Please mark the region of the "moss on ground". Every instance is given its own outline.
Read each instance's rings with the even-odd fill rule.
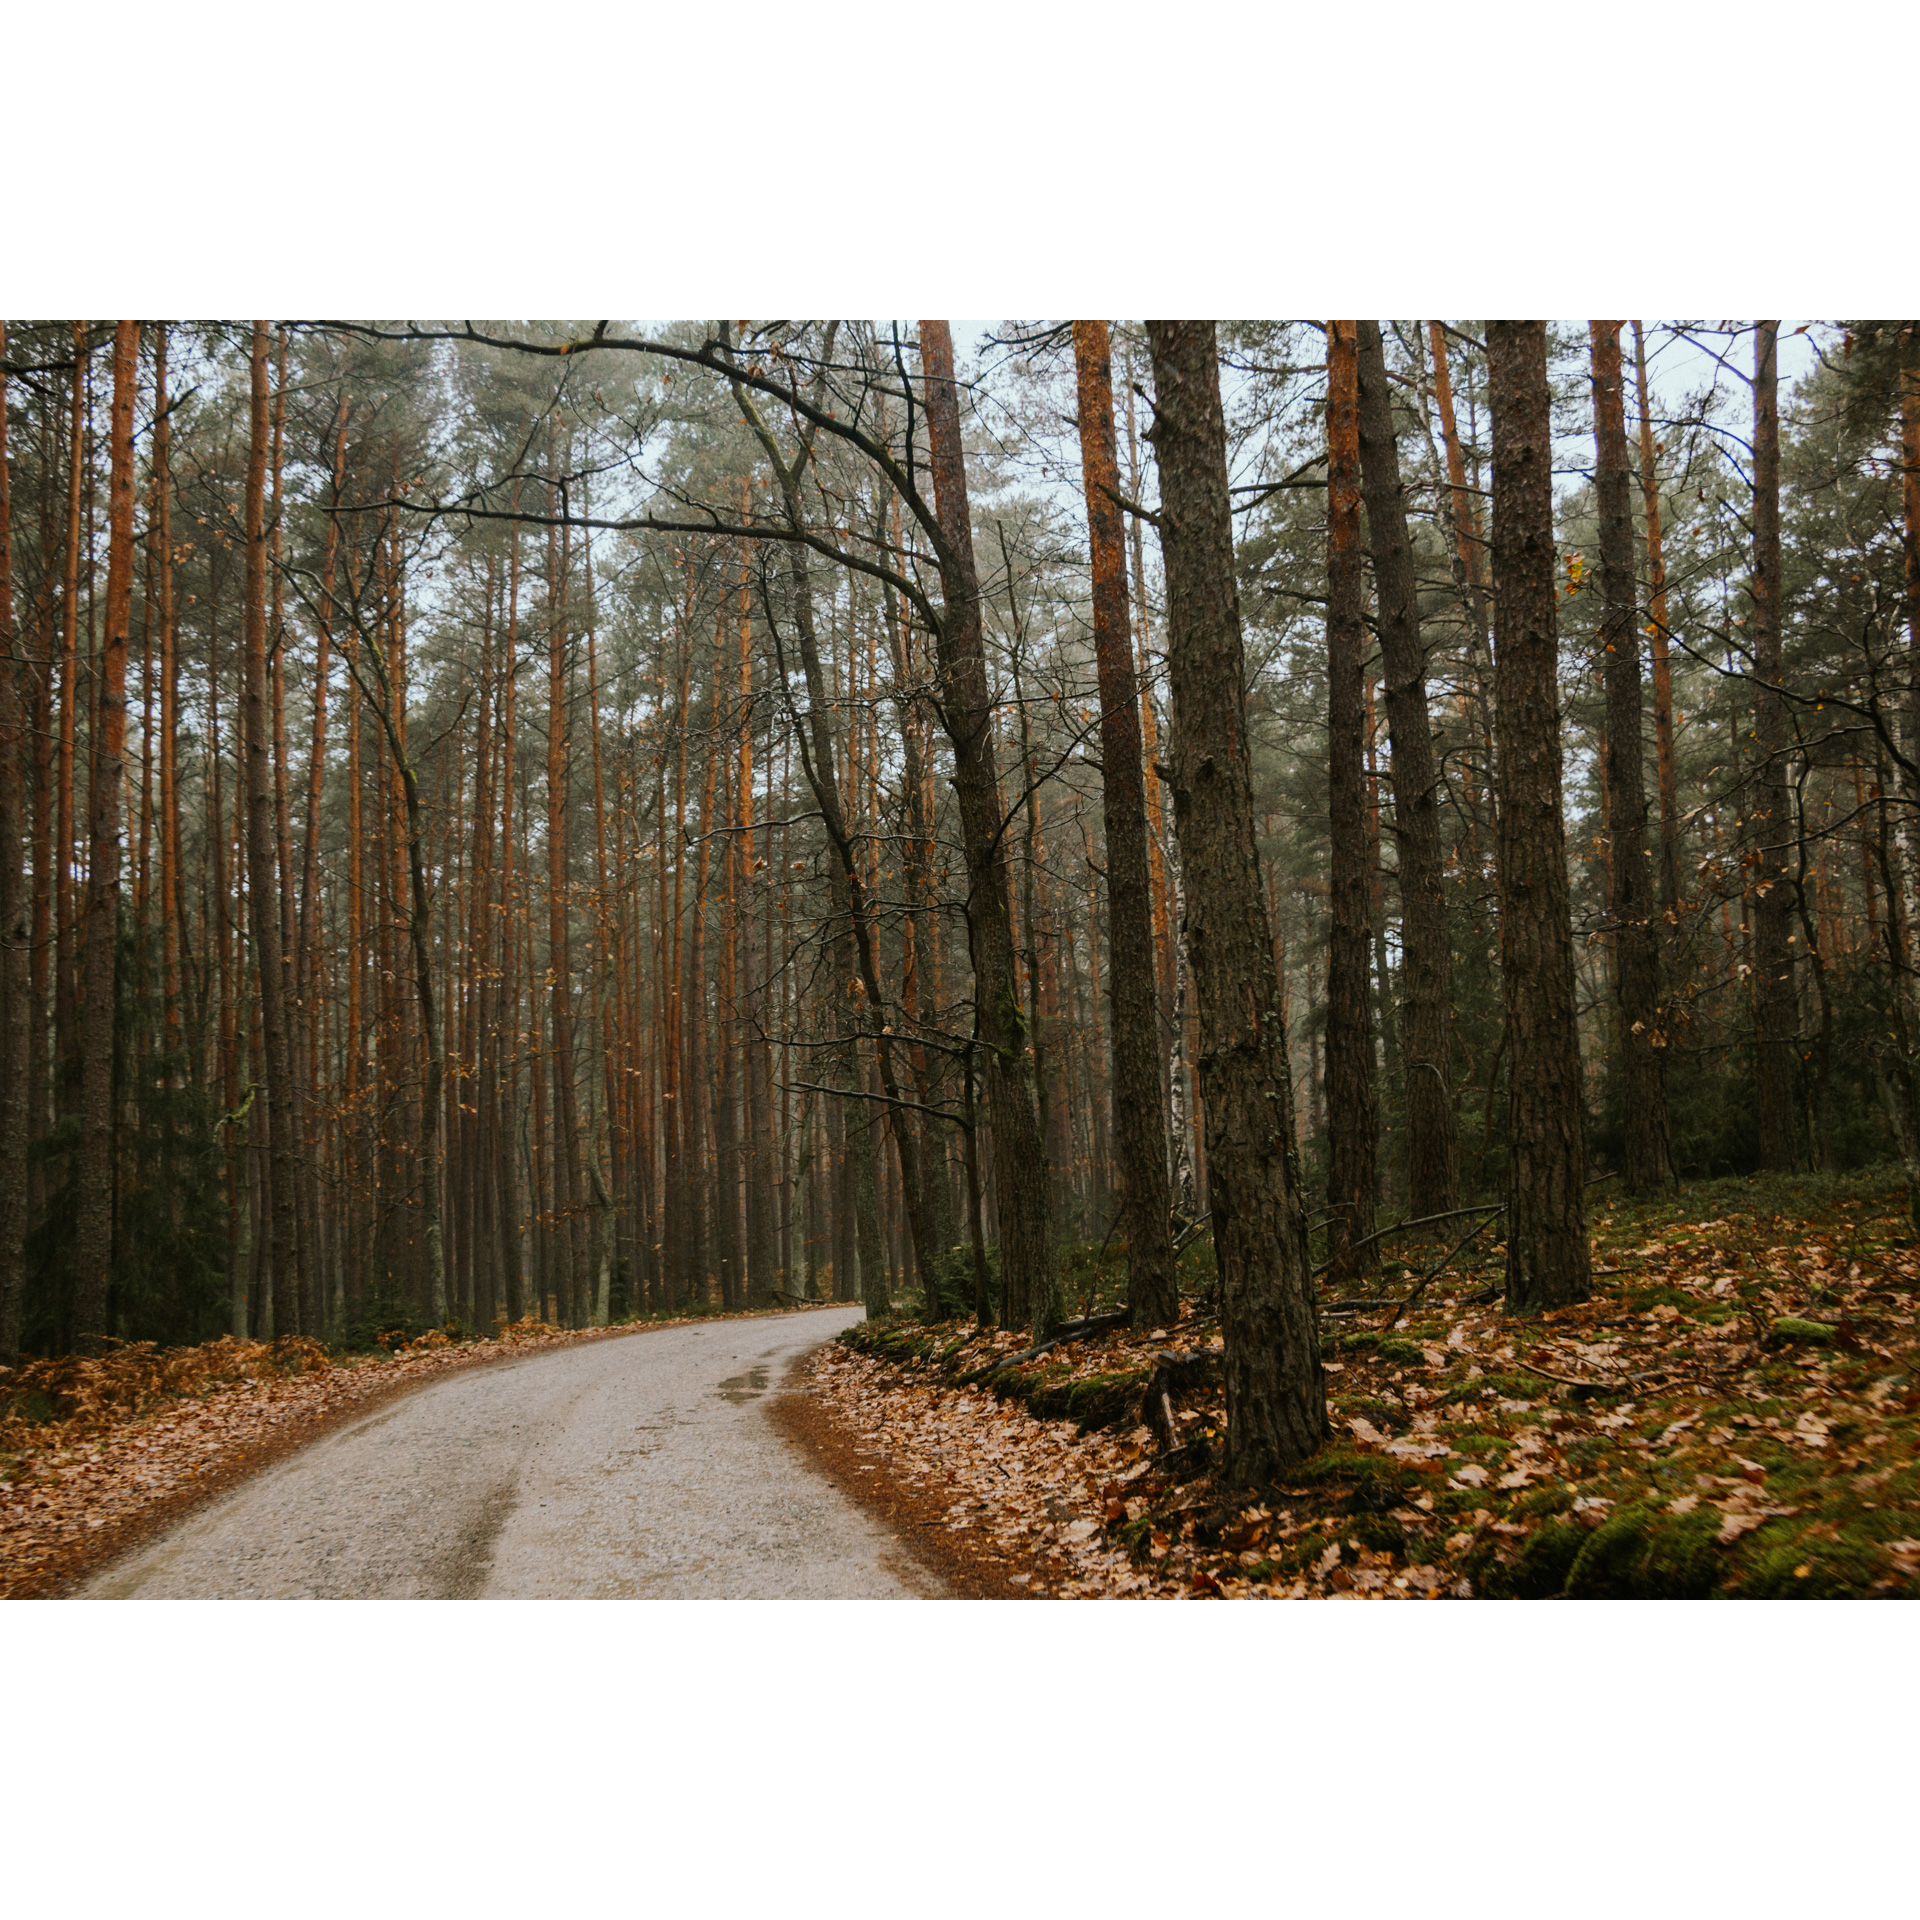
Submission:
[[[1920,1596],[1920,1258],[1901,1180],[1886,1176],[1713,1182],[1649,1204],[1602,1206],[1594,1220],[1595,1296],[1584,1305],[1515,1320],[1484,1294],[1499,1283],[1502,1251],[1490,1246],[1474,1269],[1447,1275],[1390,1330],[1345,1315],[1322,1321],[1332,1439],[1250,1504],[1190,1471],[1155,1471],[1160,1439],[1137,1432],[1138,1476],[1110,1537],[1138,1559],[1191,1549],[1230,1592],[1266,1582],[1288,1591],[1375,1590],[1422,1571],[1444,1575],[1445,1590],[1524,1598]],[[856,1326],[844,1339],[922,1379],[953,1381],[998,1363],[977,1384],[1041,1417],[1122,1429],[1139,1416],[1140,1390],[1165,1351],[1202,1348],[1214,1330],[1192,1307],[1169,1343],[1118,1330],[1012,1367],[1025,1338],[966,1327]],[[1218,1378],[1183,1391],[1196,1435],[1225,1428]],[[1367,1299],[1396,1291],[1391,1274],[1364,1282]],[[1259,1511],[1259,1539],[1232,1518]]]

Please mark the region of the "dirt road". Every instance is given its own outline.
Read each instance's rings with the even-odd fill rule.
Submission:
[[[882,1598],[938,1595],[942,1587],[884,1530],[804,1462],[764,1416],[791,1361],[859,1316],[854,1308],[661,1331],[580,1346],[457,1375],[414,1394],[291,1457],[86,1583],[77,1598]]]

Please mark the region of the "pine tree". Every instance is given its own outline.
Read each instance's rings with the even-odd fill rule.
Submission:
[[[1550,403],[1545,322],[1490,322],[1487,337],[1493,445],[1492,575],[1494,588],[1502,927],[1501,952],[1510,1070],[1507,1200],[1508,1255],[1506,1298],[1509,1311],[1530,1311],[1585,1300],[1592,1290],[1584,1201],[1585,1146],[1562,789]]]
[[[1172,717],[1168,757],[1186,895],[1185,944],[1198,1007],[1209,1195],[1220,1289],[1227,1411],[1225,1477],[1232,1485],[1260,1485],[1316,1450],[1328,1437],[1328,1418],[1296,1153],[1284,1018],[1255,850],[1248,756],[1245,675],[1215,334],[1212,322],[1148,322],[1157,414],[1150,434],[1160,473],[1160,528],[1167,583]]]

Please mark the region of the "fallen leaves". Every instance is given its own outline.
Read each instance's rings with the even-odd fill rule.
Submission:
[[[1597,1221],[1601,1282],[1592,1301],[1517,1323],[1468,1274],[1382,1335],[1346,1317],[1322,1325],[1334,1439],[1287,1484],[1261,1496],[1262,1520],[1206,1476],[1225,1414],[1217,1378],[1176,1392],[1177,1413],[1127,1431],[1155,1356],[1197,1361],[1211,1335],[1192,1313],[1160,1339],[1108,1334],[1021,1367],[1017,1394],[1002,1374],[957,1395],[936,1364],[954,1329],[900,1329],[837,1361],[848,1416],[923,1473],[944,1473],[976,1438],[996,1435],[996,1471],[978,1474],[974,1528],[1012,1527],[1049,1554],[1081,1553],[1035,1578],[1035,1591],[1410,1598],[1444,1594],[1920,1593],[1920,1350],[1914,1335],[1920,1264],[1900,1187],[1862,1184],[1857,1193],[1730,1181],[1715,1189]],[[1033,1515],[1031,1474],[1058,1475],[1077,1462],[1085,1508]],[[968,1352],[1006,1366],[1025,1336],[973,1336]],[[1849,1330],[1831,1343],[1787,1339],[1775,1330],[1792,1319]],[[1112,1380],[1135,1383],[1117,1435],[1110,1433]]]

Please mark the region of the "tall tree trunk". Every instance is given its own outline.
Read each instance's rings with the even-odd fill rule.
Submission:
[[[277,855],[275,905],[279,918],[282,1005],[287,1029],[289,1110],[294,1150],[289,1172],[293,1181],[297,1256],[301,1290],[298,1309],[302,1329],[315,1334],[325,1325],[325,1305],[317,1247],[315,1198],[312,1187],[307,1118],[308,1100],[306,1048],[301,1044],[305,1007],[297,930],[284,689],[286,640],[282,570],[282,514],[287,335],[281,332],[273,389],[270,466],[269,569],[271,592],[269,636],[274,840]]]
[[[357,1306],[367,1265],[364,1228],[366,1131],[363,1112],[362,1070],[365,1057],[365,975],[364,782],[362,770],[363,697],[356,674],[348,681],[346,727],[348,750],[347,809],[347,1009],[343,1069],[342,1112],[345,1131],[344,1158],[349,1184],[349,1259],[353,1301]]]
[[[556,537],[549,532],[547,791],[549,958],[548,980],[554,1136],[554,1219],[551,1239],[562,1322],[577,1324],[577,1292],[584,1279],[578,1254],[581,1169],[573,1039],[569,896],[570,837],[568,738],[570,722],[570,675],[567,669],[567,559]]]
[[[64,563],[56,816],[53,878],[54,948],[55,1081],[58,1113],[70,1112],[74,1101],[77,1033],[74,998],[76,986],[75,837],[76,724],[79,709],[78,634],[82,552],[85,545],[83,490],[89,462],[88,347],[86,326],[76,321],[73,325],[75,360],[72,386],[67,529]],[[87,575],[91,582],[91,551]]]
[[[1402,916],[1402,996],[1410,1209],[1417,1218],[1447,1212],[1457,1203],[1457,1154],[1451,1066],[1452,967],[1439,819],[1440,786],[1426,701],[1425,656],[1419,628],[1417,589],[1403,495],[1382,337],[1377,321],[1357,322],[1359,433],[1362,480],[1376,580]]]
[[[1374,1232],[1376,1181],[1375,1051],[1370,994],[1371,880],[1367,821],[1365,656],[1368,649],[1360,524],[1361,491],[1356,322],[1327,322],[1329,376],[1327,417],[1329,447],[1327,665],[1329,694],[1330,938],[1327,979],[1326,1080],[1328,1131],[1329,1278],[1338,1285],[1376,1265],[1371,1248],[1359,1248]]]
[[[398,819],[392,807],[382,808],[392,845],[389,873],[390,912],[404,912],[421,1043],[426,1057],[425,1085],[418,1104],[415,1145],[425,1253],[424,1303],[436,1326],[445,1322],[449,1313],[442,1199],[441,1129],[446,1067],[444,1026],[436,1012],[425,812],[417,772],[407,744],[404,574],[397,554],[390,567],[391,604],[385,652],[376,637],[362,633],[354,661],[356,679],[382,731],[393,768],[388,790],[398,787]],[[390,1017],[395,1031],[386,1078],[397,1085],[411,1064],[397,954]],[[408,1260],[409,1275],[418,1278],[418,1262]],[[394,1200],[396,1210],[407,1187],[403,1181]]]
[[[1657,456],[1650,411],[1643,323],[1635,319],[1634,330],[1641,488],[1649,571],[1648,621],[1652,653],[1660,823],[1660,905],[1667,915],[1677,915],[1682,895],[1680,876],[1680,828],[1674,740],[1668,597],[1664,560]]]
[[[160,642],[160,881],[165,1013],[170,1042],[178,1042],[181,1024],[181,951],[186,909],[180,859],[177,753],[178,673],[172,534],[171,421],[167,390],[168,330],[164,324],[155,329],[155,418],[152,464]]]
[[[1107,322],[1094,320],[1073,322],[1083,477],[1091,547],[1094,645],[1101,704],[1101,749],[1110,954],[1114,1115],[1122,1184],[1120,1222],[1127,1251],[1129,1305],[1135,1327],[1165,1326],[1177,1320],[1179,1310],[1171,1235],[1167,1145],[1158,1038],[1158,1005],[1138,688],[1134,669],[1112,399],[1111,349]]]
[[[1150,620],[1145,570],[1142,516],[1134,515],[1130,529],[1133,599],[1139,622],[1137,646],[1156,965],[1159,998],[1162,1075],[1166,1077],[1168,1052],[1174,1045],[1171,1026],[1178,960],[1169,914],[1170,889],[1165,848],[1167,825],[1158,770],[1158,725],[1151,685]],[[1132,335],[1124,337],[1129,496],[1140,501],[1142,474],[1138,444]]]
[[[491,1327],[496,1313],[494,1181],[481,1172],[492,1156],[490,1132],[495,1102],[495,1047],[487,1033],[493,1010],[487,953],[494,904],[492,877],[494,706],[497,684],[494,663],[495,562],[487,556],[478,694],[466,936],[464,1019],[460,1053],[460,1147],[464,1193],[466,1260],[473,1290],[473,1321],[479,1327]]]
[[[744,1289],[738,1082],[741,1026],[737,1001],[738,959],[738,836],[735,832],[732,753],[726,753],[718,781],[720,818],[721,922],[717,972],[714,1126],[715,1194],[715,1245],[723,1305],[730,1310],[744,1305]],[[714,679],[715,719],[714,752],[719,755],[726,731],[725,668],[725,615],[715,633]]]
[[[1510,1058],[1507,1306],[1514,1312],[1584,1301],[1592,1290],[1584,1204],[1585,1143],[1562,796],[1550,403],[1544,321],[1490,322],[1488,342],[1493,448],[1493,564],[1502,900],[1501,960]]]
[[[1428,322],[1434,368],[1435,398],[1441,424],[1452,509],[1453,563],[1468,615],[1472,690],[1466,702],[1485,761],[1483,772],[1488,827],[1492,830],[1493,730],[1488,680],[1490,638],[1484,548],[1476,506],[1458,430],[1444,326],[1438,320]]]
[[[324,982],[319,976],[320,897],[319,860],[320,815],[326,760],[329,675],[340,528],[337,511],[327,515],[312,697],[312,718],[300,888],[296,977],[297,997],[305,1012],[305,1101],[303,1105],[302,1148],[306,1163],[303,1175],[316,1230],[322,1217],[319,1183],[322,1141],[315,1117],[320,1105],[321,1019]],[[337,508],[343,492],[348,400],[342,392],[336,414],[330,503]],[[318,1232],[309,1248],[309,1258],[320,1275],[327,1269]],[[331,1300],[327,1302],[329,1324],[338,1324]]]
[[[716,688],[709,689],[709,739],[699,820],[700,830],[683,991],[687,1038],[682,1090],[686,1187],[688,1278],[694,1300],[707,1300],[713,1251],[709,1197],[714,1189],[709,1158],[709,1039],[706,940],[707,897],[714,829],[714,794],[719,755]]]
[[[121,804],[124,779],[125,675],[133,564],[134,472],[133,417],[138,379],[139,326],[125,320],[116,325],[110,445],[109,548],[104,637],[91,735],[89,892],[85,961],[83,1067],[75,1261],[74,1326],[77,1340],[108,1332],[109,1289],[114,1262],[113,1094],[116,963],[121,874]]]
[[[509,521],[507,628],[501,672],[500,781],[501,910],[499,917],[499,971],[497,1034],[506,1054],[506,1079],[493,1129],[496,1153],[496,1177],[503,1217],[501,1250],[506,1315],[514,1323],[538,1311],[538,1302],[528,1302],[523,1254],[525,1221],[520,1182],[520,990],[514,922],[515,853],[514,798],[518,764],[516,745],[518,607],[521,551],[519,522]],[[517,512],[520,482],[515,481],[511,507]]]
[[[1788,728],[1784,696],[1777,691],[1782,677],[1781,554],[1776,350],[1778,321],[1757,322],[1754,353],[1753,546],[1750,594],[1758,753],[1754,933],[1757,1111],[1761,1167],[1769,1171],[1793,1172],[1797,1159],[1793,1082],[1798,1013],[1790,945],[1792,904],[1786,848],[1793,831],[1786,761]]]
[[[14,622],[12,567],[11,476],[7,434],[6,333],[0,321],[0,1366],[12,1366],[18,1355],[27,1214],[28,1078],[30,1069],[29,912],[24,878],[21,800],[27,789],[19,647]]]
[[[1206,1120],[1207,1182],[1220,1287],[1227,1411],[1225,1478],[1238,1487],[1263,1483],[1325,1444],[1329,1428],[1296,1149],[1284,1017],[1255,849],[1246,716],[1246,682],[1214,324],[1148,322],[1158,412],[1150,436],[1159,465],[1161,535],[1168,595],[1172,786],[1184,884],[1187,960],[1198,1003],[1200,1080]]]
[[[54,703],[58,656],[54,584],[54,491],[57,462],[54,446],[54,425],[50,411],[42,436],[41,530],[42,591],[42,645],[36,660],[31,711],[26,725],[31,742],[33,808],[30,928],[27,961],[28,973],[26,1123],[29,1144],[43,1140],[50,1124],[50,1078],[48,1046],[53,941],[54,795]],[[30,1155],[27,1174],[27,1219],[37,1218],[45,1202],[45,1165]]]
[[[951,741],[968,881],[967,908],[980,1039],[985,1049],[1003,1283],[1009,1321],[1032,1323],[1039,1339],[1058,1317],[1042,1133],[1035,1105],[1029,1038],[1019,1002],[1000,796],[984,650],[981,597],[975,563],[951,335],[947,321],[920,322],[930,464],[944,549],[939,561],[947,613],[938,634],[943,719]]]
[[[779,1269],[773,1142],[773,1088],[765,1031],[766,1000],[755,936],[755,901],[768,890],[753,883],[761,864],[755,854],[754,707],[750,580],[744,554],[736,587],[738,642],[737,699],[740,734],[735,788],[736,840],[740,898],[736,978],[745,1158],[745,1220],[744,1275],[749,1303],[768,1303],[772,1297]]]
[[[1621,1174],[1625,1190],[1634,1197],[1655,1193],[1672,1179],[1668,1144],[1660,951],[1646,820],[1640,665],[1630,484],[1618,320],[1590,322],[1597,461],[1596,474],[1603,615],[1599,635],[1606,690],[1605,764],[1609,791],[1608,833],[1612,856],[1611,910],[1615,933],[1625,1125]]]
[[[269,1155],[267,1190],[274,1328],[282,1336],[300,1331],[299,1313],[307,1295],[297,1222],[298,1153],[276,869],[276,837],[267,674],[268,544],[266,480],[269,446],[268,323],[253,323],[251,358],[251,432],[246,485],[245,719],[248,893],[263,1034]]]

